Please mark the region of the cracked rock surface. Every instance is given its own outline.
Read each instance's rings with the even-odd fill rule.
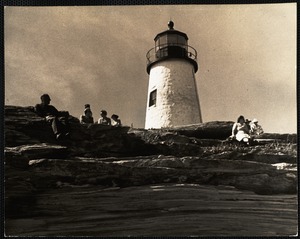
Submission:
[[[94,125],[87,127],[80,125],[77,119],[70,115],[71,132],[69,139],[58,141],[54,138],[50,126],[41,118],[35,115],[30,107],[5,106],[5,234],[12,236],[190,236],[276,236],[296,235],[297,228],[297,135],[290,134],[265,134],[260,137],[260,143],[248,147],[225,141],[231,132],[232,122],[223,122],[219,121],[169,129],[154,130],[134,129],[127,127],[113,128]]]

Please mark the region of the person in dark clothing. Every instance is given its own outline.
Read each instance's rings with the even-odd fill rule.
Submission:
[[[50,100],[51,102],[50,96],[47,94],[43,94],[41,97],[41,103],[36,105],[34,109],[37,114],[41,117],[45,117],[46,121],[51,124],[53,132],[55,135],[56,139],[59,139],[64,136],[68,136],[69,134],[69,126],[68,121],[69,113],[66,111],[58,111],[54,106],[50,105]]]
[[[94,119],[93,118],[91,109],[89,104],[85,104],[84,114],[80,116],[80,123],[83,124],[89,125],[94,123]]]

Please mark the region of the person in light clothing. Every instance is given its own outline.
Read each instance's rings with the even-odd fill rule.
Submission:
[[[258,121],[256,118],[254,119],[250,122],[250,131],[251,135],[256,136],[263,134],[264,132],[262,128],[258,123]]]
[[[111,121],[112,126],[117,127],[121,127],[122,126],[121,121],[119,118],[119,116],[115,114],[114,114],[111,116],[112,122]]]
[[[232,128],[232,134],[230,137],[232,140],[233,138],[240,142],[243,142],[249,145],[250,143],[251,138],[249,134],[250,132],[249,126],[246,123],[244,116],[239,116],[236,123],[235,122]]]
[[[98,120],[98,124],[105,125],[109,125],[110,127],[111,123],[111,119],[107,117],[107,111],[103,110],[101,110],[100,115],[101,116]]]

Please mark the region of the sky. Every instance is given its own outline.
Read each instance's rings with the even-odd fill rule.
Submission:
[[[249,119],[257,118],[265,131],[269,133],[297,133],[296,63],[296,2],[283,4],[212,5],[85,6],[49,7],[5,7],[4,13],[5,61],[5,105],[32,106],[40,102],[40,96],[45,93],[50,94],[52,104],[59,110],[68,110],[72,116],[78,117],[82,114],[86,103],[90,104],[96,121],[100,116],[100,110],[104,109],[108,111],[108,115],[118,114],[123,124],[140,128],[144,128],[149,76],[146,71],[146,54],[154,45],[154,37],[159,33],[168,29],[167,24],[171,18],[174,23],[174,28],[187,34],[189,38],[189,45],[197,49],[199,70],[195,74],[203,122],[216,121],[235,121],[240,114]]]

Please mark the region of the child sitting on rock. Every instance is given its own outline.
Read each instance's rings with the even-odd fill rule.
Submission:
[[[121,124],[121,120],[120,120],[118,115],[114,114],[111,116],[112,122],[112,126],[117,127],[121,127],[122,125]]]

